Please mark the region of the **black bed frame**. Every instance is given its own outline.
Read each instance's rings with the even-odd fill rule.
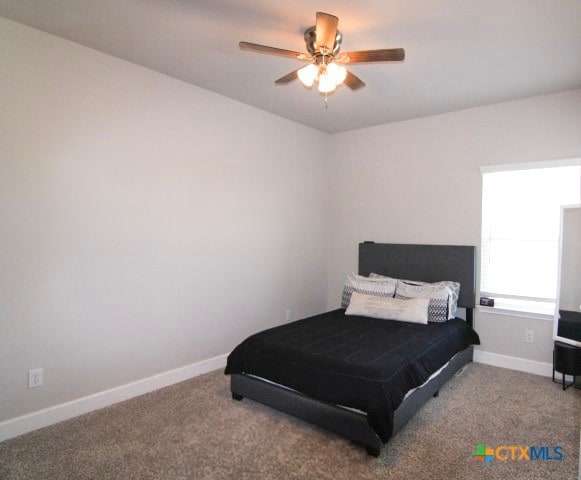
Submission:
[[[476,285],[475,270],[476,248],[472,246],[413,245],[401,244],[379,244],[372,242],[359,243],[359,274],[367,276],[372,272],[396,278],[417,280],[429,282],[448,280],[460,282],[461,288],[458,306],[466,309],[466,320],[472,327]],[[232,374],[231,379],[232,399],[241,400],[245,397],[307,421],[313,424],[339,434],[366,447],[368,454],[378,457],[383,443],[368,424],[366,414],[312,398],[295,391],[270,383],[249,375],[241,374]],[[473,359],[473,347],[470,346],[453,357],[441,373],[416,390],[404,400],[394,413],[394,426],[392,436],[396,434],[431,397],[437,397],[441,386]]]

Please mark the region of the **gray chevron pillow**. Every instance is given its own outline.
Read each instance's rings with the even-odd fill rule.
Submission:
[[[395,293],[396,285],[397,280],[388,277],[378,278],[370,278],[353,274],[350,274],[344,286],[343,290],[341,308],[347,308],[349,305],[352,293],[355,291],[359,293],[384,297],[393,297]]]
[[[396,290],[395,297],[403,299],[420,298],[429,299],[428,314],[428,322],[433,323],[445,323],[448,319],[448,300],[449,294],[447,288],[443,286],[423,285],[408,283],[398,280]]]
[[[448,289],[449,298],[448,299],[448,319],[452,319],[456,317],[457,313],[457,307],[461,285],[459,282],[449,281],[442,281],[430,283],[412,280],[401,280],[409,284],[424,285],[443,286]],[[371,273],[369,278],[391,278],[389,277],[385,277],[379,274]]]

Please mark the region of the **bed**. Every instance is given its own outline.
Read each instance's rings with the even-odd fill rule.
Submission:
[[[241,400],[245,397],[282,411],[339,434],[366,447],[370,455],[379,456],[382,445],[401,428],[426,401],[438,395],[441,386],[473,359],[473,345],[480,342],[472,328],[475,299],[475,246],[457,246],[384,244],[365,242],[359,245],[359,274],[365,276],[373,273],[398,278],[432,282],[451,280],[461,284],[457,306],[466,310],[465,319],[454,319],[442,324],[425,325],[345,315],[345,310],[339,309],[270,329],[252,336],[237,346],[229,356],[225,373],[231,375],[232,399]]]

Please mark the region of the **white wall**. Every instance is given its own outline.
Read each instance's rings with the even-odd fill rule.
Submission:
[[[357,270],[357,243],[366,240],[385,242],[480,245],[481,228],[481,181],[480,166],[537,161],[580,156],[581,150],[581,90],[577,90],[407,121],[337,134],[330,136],[330,226],[328,240],[328,308],[339,306],[342,286],[346,273]],[[476,328],[482,340],[482,350],[545,362],[552,362],[552,322],[522,317],[476,313]],[[533,345],[524,343],[524,330],[535,329],[536,341]]]
[[[185,83],[24,26],[0,18],[0,386],[0,421],[225,353],[247,335],[283,321],[287,307],[294,308],[294,319],[323,311],[326,303],[325,250],[326,212],[324,134]],[[27,370],[38,367],[45,368],[45,387],[27,389]]]

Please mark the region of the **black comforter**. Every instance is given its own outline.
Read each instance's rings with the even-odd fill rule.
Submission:
[[[368,422],[384,443],[392,434],[394,412],[401,403],[407,391],[422,384],[457,353],[474,344],[479,344],[479,337],[462,319],[454,319],[442,324],[423,325],[404,322],[345,315],[345,310],[340,309],[260,332],[250,337],[234,349],[228,358],[225,374],[247,373],[278,383],[317,399],[361,410],[367,413]]]

